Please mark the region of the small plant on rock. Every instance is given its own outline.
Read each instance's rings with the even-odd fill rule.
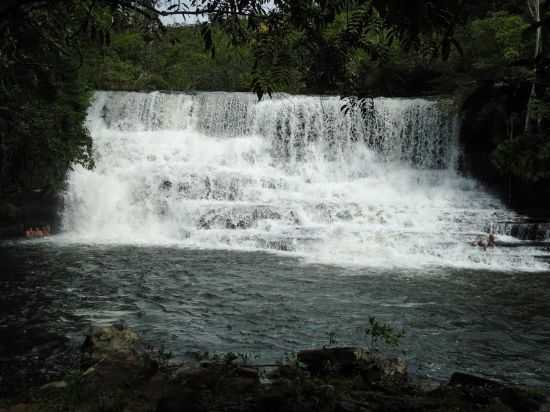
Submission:
[[[332,331],[328,333],[329,343],[330,346],[338,344],[338,342],[336,338],[336,332],[334,331]]]
[[[400,339],[404,336],[404,330],[397,331],[391,326],[389,324],[377,321],[375,317],[369,317],[369,322],[368,327],[364,331],[366,338],[370,340],[370,344],[371,348],[378,350],[379,342],[382,341],[386,345],[390,347],[395,347],[399,346]]]

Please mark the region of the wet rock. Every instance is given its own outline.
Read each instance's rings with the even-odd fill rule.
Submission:
[[[365,381],[370,382],[385,383],[395,385],[400,385],[408,382],[408,365],[404,360],[397,358],[387,358],[378,353],[373,353],[364,348],[349,347],[347,348],[327,348],[303,351],[298,354],[298,360],[305,364],[309,372],[316,375],[330,373],[346,376],[355,373],[360,374]]]
[[[341,220],[348,221],[354,220],[353,219],[353,217],[350,211],[346,210],[345,211],[341,211],[336,214],[336,217]]]
[[[257,207],[253,212],[252,217],[255,221],[264,219],[275,220],[281,220],[282,218],[281,214],[275,211],[268,207]]]
[[[201,217],[199,221],[198,226],[200,229],[209,230],[210,230],[211,226],[210,225],[206,220],[205,217]]]
[[[136,333],[120,324],[117,324],[113,326],[101,328],[96,328],[92,333],[87,336],[82,347],[82,364],[88,367],[100,361],[114,357],[121,357],[132,358],[136,357],[137,349],[140,344],[140,339]]]
[[[199,362],[200,367],[205,368],[207,368],[215,365],[215,362],[211,360],[208,359],[204,359]]]
[[[488,404],[501,403],[513,411],[520,412],[532,412],[544,410],[550,410],[550,404],[547,397],[539,393],[520,387],[513,387],[497,381],[474,375],[458,372],[452,375],[448,385],[450,387],[459,388],[468,399],[478,404]]]
[[[89,376],[95,380],[115,386],[146,376],[151,375],[155,372],[158,366],[145,351],[138,335],[123,324],[96,329],[87,336],[81,350],[81,366],[82,370],[92,368]]]
[[[293,239],[282,239],[274,240],[258,239],[257,243],[259,247],[264,248],[282,251],[295,251],[296,247]]]
[[[170,190],[173,186],[173,183],[171,182],[172,181],[166,180],[162,182],[160,186],[160,189],[166,191]]]
[[[468,386],[472,387],[495,386],[501,386],[503,385],[499,382],[482,377],[474,375],[459,372],[455,372],[451,377],[449,384],[451,386]]]
[[[244,367],[238,367],[236,371],[237,376],[243,377],[246,378],[255,379],[258,383],[259,381],[259,373],[257,369]]]
[[[189,388],[196,390],[204,389],[215,385],[219,379],[219,372],[214,368],[183,366],[175,372],[173,380],[174,383],[181,384]]]
[[[541,241],[550,240],[550,223],[546,217],[545,221],[533,221],[503,222],[497,222],[487,226],[485,231],[489,232],[494,231],[496,234],[512,236],[521,240],[530,241]]]
[[[266,206],[238,206],[227,209],[223,208],[212,209],[202,215],[199,219],[198,226],[203,229],[210,229],[214,228],[225,229],[248,229],[256,225],[259,220],[277,220],[281,219],[281,215],[270,208]]]
[[[354,347],[345,347],[343,348],[328,348],[308,350],[302,351],[298,353],[298,360],[306,365],[307,369],[312,373],[317,374],[329,370],[346,371],[354,368],[357,364],[359,362],[369,359],[369,353],[367,349]]]
[[[295,411],[299,412],[314,411],[367,412],[406,411],[415,412],[428,411],[441,412],[445,411],[520,412],[550,411],[547,397],[539,392],[524,388],[511,386],[478,376],[455,372],[448,384],[431,389],[408,383],[407,364],[399,359],[387,359],[382,354],[358,347],[328,348],[302,351],[298,355],[299,361],[273,367],[269,374],[269,384],[261,384],[258,368],[239,363],[236,355],[204,360],[202,355],[191,361],[169,365],[165,364],[150,373],[149,360],[142,350],[139,337],[124,324],[120,323],[107,328],[97,329],[87,337],[82,352],[83,364],[94,362],[85,372],[79,374],[78,405],[64,405],[81,411],[104,410],[119,410],[127,412],[190,412],[225,411],[237,412],[254,411],[278,412]],[[32,405],[20,404],[1,412],[30,412],[48,410],[45,403]],[[72,388],[64,392],[35,392],[51,400],[73,392]],[[42,389],[64,389],[67,384],[63,381],[46,384]],[[306,364],[307,371],[301,365]]]
[[[394,384],[405,384],[408,380],[408,365],[405,360],[398,358],[386,358],[379,354],[371,354],[369,359],[363,362],[360,367],[361,374],[366,381],[373,382],[382,382]]]
[[[222,228],[233,229],[235,228],[230,226],[234,225],[230,216],[228,216],[226,212],[222,210],[212,210],[200,217],[198,224],[199,228],[207,230],[215,228]]]

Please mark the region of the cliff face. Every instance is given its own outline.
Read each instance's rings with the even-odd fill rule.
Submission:
[[[32,227],[43,227],[48,225],[55,230],[59,227],[59,211],[62,207],[62,199],[58,194],[40,191],[34,191],[16,196],[8,196],[0,197],[0,239],[14,238],[23,236],[25,229]]]

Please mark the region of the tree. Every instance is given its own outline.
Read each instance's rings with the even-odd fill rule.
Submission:
[[[541,0],[527,0],[527,4],[530,15],[536,28],[536,35],[534,55],[535,67],[535,72],[527,105],[525,124],[525,133],[528,134],[530,130],[533,100],[537,98],[536,90],[537,86],[539,64],[538,62],[542,57],[542,36],[541,13]]]
[[[140,28],[145,37],[157,38],[164,29],[161,18],[176,14],[185,17],[209,14],[213,19],[233,19],[262,13],[265,1],[227,0],[214,1],[194,0],[188,2],[167,0],[5,0],[0,3],[0,186],[2,192],[15,194],[35,189],[58,189],[63,183],[67,171],[74,163],[92,167],[92,141],[84,125],[88,98],[81,76],[84,57],[81,48],[83,41],[100,49],[110,44],[112,28],[126,25]]]

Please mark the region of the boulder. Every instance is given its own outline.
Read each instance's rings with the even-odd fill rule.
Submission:
[[[138,349],[140,345],[140,339],[136,333],[122,325],[115,325],[107,327],[97,328],[87,335],[84,343],[82,347],[82,355],[81,362],[83,367],[87,368],[101,361],[108,360],[114,358],[123,358],[131,360],[137,357]]]
[[[218,381],[220,377],[217,369],[213,367],[198,367],[191,365],[184,365],[175,371],[172,381],[174,383],[181,384],[194,390],[198,390],[214,386]]]
[[[369,382],[381,382],[395,384],[405,384],[408,380],[408,365],[405,360],[398,358],[387,358],[378,353],[370,354],[369,359],[361,363],[358,368],[364,379]]]
[[[228,404],[241,400],[244,395],[248,396],[256,391],[260,385],[259,374],[256,369],[243,367],[231,363],[216,361],[203,361],[198,364],[194,362],[182,364],[172,375],[169,385],[164,395],[158,402],[157,412],[196,411],[209,411],[208,403],[211,399],[211,394],[214,393]]]
[[[303,351],[298,353],[298,360],[304,364],[310,373],[317,375],[328,373],[334,373],[342,375],[347,375],[355,373],[360,374],[366,381],[373,382],[390,382],[396,384],[406,383],[408,380],[408,365],[404,360],[397,358],[386,358],[382,354],[375,352],[369,352],[366,348],[352,347],[344,347],[342,348],[327,348]]]
[[[502,383],[479,376],[460,372],[456,372],[452,374],[449,383],[450,386],[456,386],[479,387],[494,387],[496,386],[501,387],[505,386]]]
[[[459,372],[455,372],[451,377],[448,386],[452,388],[457,388],[461,390],[467,398],[478,404],[489,404],[495,402],[501,403],[511,410],[518,412],[550,411],[550,401],[545,395],[517,386],[510,386],[501,382],[474,375]]]
[[[96,328],[87,336],[81,350],[81,369],[86,370],[85,374],[93,379],[115,386],[143,377],[150,376],[156,372],[158,365],[145,351],[137,334],[123,325],[117,325],[108,327]]]
[[[369,359],[369,353],[367,349],[355,347],[345,347],[341,348],[329,348],[306,350],[299,352],[297,357],[299,361],[306,365],[307,369],[312,373],[317,374],[331,370],[342,372],[351,370],[360,362]]]
[[[259,382],[259,373],[257,369],[253,368],[242,367],[238,367],[236,370],[236,375],[240,377],[253,379]]]

